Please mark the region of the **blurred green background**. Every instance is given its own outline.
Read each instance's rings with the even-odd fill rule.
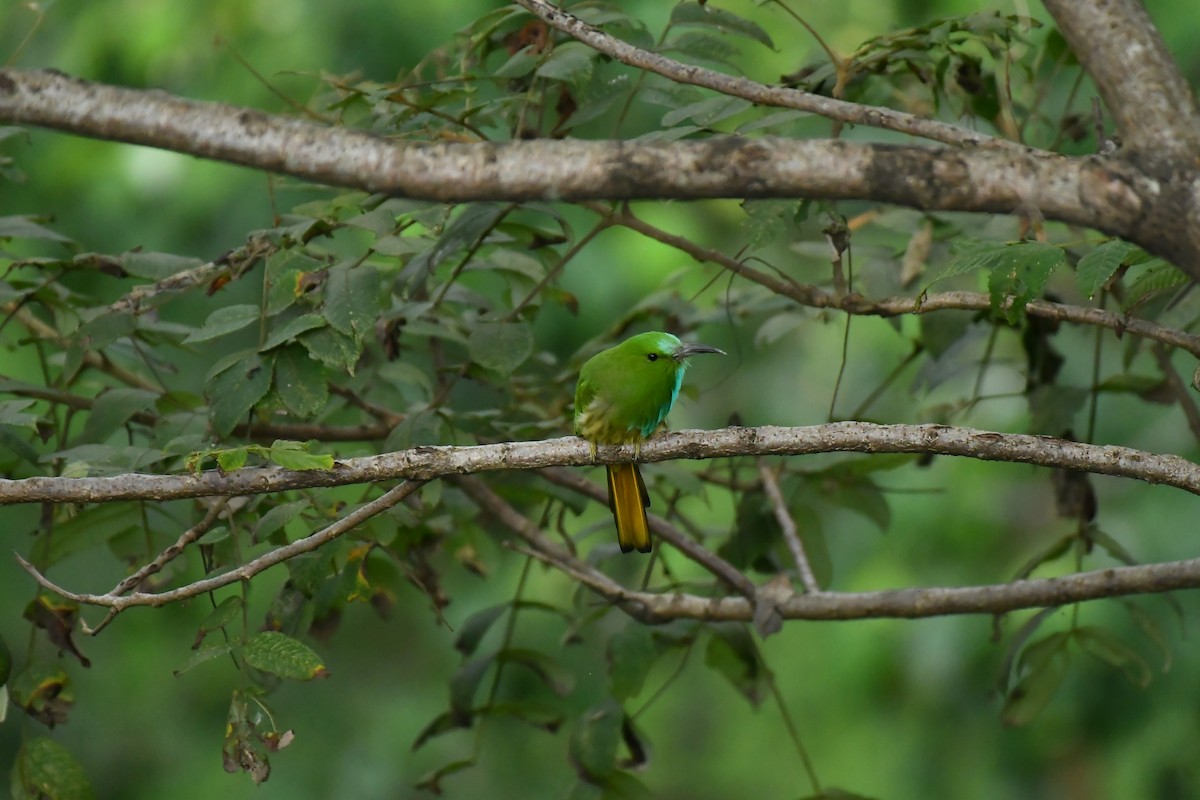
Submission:
[[[1200,794],[1200,723],[1193,698],[1200,696],[1195,595],[1181,595],[1182,625],[1161,599],[1142,602],[1168,637],[1174,665],[1163,675],[1157,647],[1118,602],[1095,603],[1082,613],[1121,635],[1155,667],[1154,681],[1143,691],[1098,661],[1076,663],[1059,697],[1033,726],[1002,728],[993,689],[1004,649],[986,618],[791,624],[761,645],[823,781],[877,797],[1184,798]],[[412,753],[415,735],[446,705],[446,677],[459,664],[451,631],[439,625],[424,596],[411,589],[385,621],[364,608],[351,609],[327,654],[330,680],[285,687],[272,698],[297,740],[274,758],[272,779],[261,787],[221,769],[219,749],[228,705],[228,665],[210,662],[176,679],[206,604],[132,611],[101,636],[80,642],[95,667],[72,670],[81,701],[54,735],[85,764],[101,798],[246,798],[406,797],[418,776],[469,751],[475,730],[443,737]],[[303,103],[321,70],[391,80],[480,14],[504,4],[495,1],[322,3],[311,0],[218,0],[206,3],[155,3],[141,0],[41,3],[43,18],[21,2],[0,4],[0,57],[19,67],[53,67],[84,78],[284,112],[287,108],[247,67]],[[210,260],[271,222],[269,180],[258,173],[163,152],[33,130],[5,146],[29,180],[0,186],[0,214],[53,216],[55,228],[95,251],[162,250]],[[891,530],[884,536],[853,512],[823,520],[842,590],[999,581],[1070,523],[1055,518],[1049,481],[1029,467],[941,459],[925,472],[894,477]],[[653,746],[643,778],[661,798],[802,797],[810,790],[778,712],[769,702],[753,709],[696,654],[676,684],[639,719]],[[752,333],[732,329],[715,334],[734,357],[691,373],[701,399],[685,400],[672,418],[675,427],[720,426],[736,411],[746,424],[806,424],[825,421],[841,345],[843,319],[810,317],[793,332],[766,347],[756,347]],[[622,231],[601,236],[568,268],[562,286],[584,300],[578,318],[549,314],[538,322],[540,337],[566,353],[604,330],[609,319],[690,263],[679,254]],[[565,762],[566,738],[492,720],[484,730],[481,762],[445,783],[454,797],[567,797],[576,783]],[[1099,477],[1103,527],[1145,560],[1193,556],[1194,501],[1180,492]],[[851,0],[805,6],[806,19],[843,54],[871,35],[982,7],[972,2]],[[1184,426],[1180,413],[1118,398],[1104,398],[1097,438],[1155,451],[1177,451]],[[907,343],[882,320],[855,320],[844,396],[856,403],[907,351]],[[810,38],[775,8],[737,0],[720,0],[720,6],[770,23],[779,51],[747,50],[753,76],[769,81],[818,56]],[[658,225],[719,249],[737,229],[742,213],[732,201],[641,207]],[[1200,81],[1200,28],[1173,22],[1194,16],[1193,0],[1154,0],[1148,6],[1193,82]],[[447,621],[456,627],[473,611],[511,598],[516,570],[450,581]],[[0,609],[21,608],[33,586],[10,558],[0,558]],[[1019,429],[1025,405],[1016,398],[982,406],[969,423],[1004,430]],[[7,765],[32,724],[12,709],[0,729],[0,765]],[[0,528],[9,538],[34,528],[38,508],[5,507]],[[623,5],[656,31],[670,14],[671,2],[629,1]],[[562,652],[581,677],[606,656],[587,643]],[[0,614],[0,633],[18,652],[30,634],[14,613]],[[57,575],[67,585],[98,589],[87,563],[74,563]],[[525,616],[522,633],[552,643],[562,632],[551,621]],[[536,580],[535,595],[556,599],[573,591],[568,581],[550,574]],[[276,570],[255,580],[252,596],[269,599],[284,578]],[[1046,18],[1040,5],[988,4],[988,8]],[[643,700],[677,668],[669,661],[656,665]],[[289,187],[274,198],[282,208],[305,199],[305,190]],[[1091,333],[1070,333],[1074,353],[1090,353]],[[1017,346],[1001,341],[1014,365],[1007,379],[1019,390]],[[580,709],[602,689],[580,678]],[[903,404],[893,397],[875,410],[883,417]],[[1066,366],[1086,383],[1089,362]]]

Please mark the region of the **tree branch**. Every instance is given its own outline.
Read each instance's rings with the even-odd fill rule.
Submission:
[[[923,294],[916,298],[898,296],[878,299],[867,298],[857,294],[838,296],[811,284],[803,284],[767,273],[718,251],[653,226],[626,209],[612,217],[614,224],[627,228],[686,253],[699,261],[714,263],[777,294],[809,307],[836,309],[852,314],[888,317],[950,309],[984,311],[991,311],[991,298],[986,294],[962,291]],[[1200,358],[1200,336],[1160,325],[1154,322],[1094,307],[1077,306],[1036,299],[1026,305],[1025,314],[1060,321],[1108,328],[1122,335],[1127,333],[1183,349]],[[586,206],[597,213],[610,213],[589,202]]]
[[[733,76],[677,61],[662,55],[635,47],[608,34],[544,0],[514,0],[518,4],[550,25],[594,49],[627,65],[660,75],[678,83],[694,85],[751,101],[757,105],[790,108],[808,112],[839,122],[886,129],[957,146],[985,144],[999,148],[1016,147],[1013,143],[955,125],[921,117],[887,108],[849,102],[785,87],[762,84],[740,76]]]
[[[312,551],[342,535],[373,516],[399,503],[423,485],[426,481],[406,481],[323,529],[296,541],[274,549],[230,571],[171,590],[156,593],[140,592],[120,594],[123,584],[104,594],[75,593],[64,589],[51,582],[19,554],[14,554],[20,565],[43,588],[79,603],[109,608],[111,613],[95,628],[83,627],[85,633],[94,634],[104,627],[121,611],[134,606],[159,606],[207,593],[231,584],[246,580],[271,567],[302,554]],[[177,545],[185,545],[186,532]]]
[[[640,446],[640,462],[762,455],[802,455],[832,452],[893,453],[927,453],[1039,465],[1124,477],[1171,486],[1200,495],[1200,466],[1176,455],[1155,454],[1121,446],[1088,444],[1049,437],[993,432],[939,425],[881,425],[852,421],[804,427],[733,427],[709,431],[699,430],[668,432],[652,438]],[[88,478],[38,477],[0,481],[0,505],[31,502],[82,503],[258,494],[295,489],[406,479],[418,481],[487,471],[629,462],[634,456],[633,446],[600,446],[594,461],[589,444],[576,436],[549,440],[468,446],[423,446],[388,454],[337,461],[331,470],[292,471],[276,467],[252,467],[224,473],[214,470],[192,475],[131,474]]]
[[[1164,43],[1141,0],[1045,0],[1044,5],[1053,17],[1067,42],[1097,86],[1123,140],[1124,147],[1141,155],[1156,158],[1171,155],[1191,158],[1200,150],[1200,112],[1194,95]]]
[[[164,94],[90,83],[55,72],[0,69],[0,120],[58,129],[85,136],[151,146],[293,176],[315,182],[401,196],[451,202],[480,200],[806,197],[816,199],[868,199],[929,210],[958,210],[1008,214],[1032,207],[1046,218],[1090,226],[1126,238],[1168,258],[1182,255],[1171,240],[1143,236],[1138,224],[1160,187],[1119,160],[1094,157],[1077,159],[1013,148],[944,149],[850,142],[728,137],[674,142],[543,140],[502,143],[402,142],[346,128],[330,128],[229,105],[191,101]]]

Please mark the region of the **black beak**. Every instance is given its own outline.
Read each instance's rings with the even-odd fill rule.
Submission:
[[[678,362],[696,354],[711,353],[726,355],[724,351],[708,345],[688,343],[682,343],[672,354],[672,358]]]

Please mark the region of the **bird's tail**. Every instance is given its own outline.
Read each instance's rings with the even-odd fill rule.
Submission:
[[[649,498],[641,474],[635,463],[609,465],[607,469],[610,507],[615,518],[619,544],[623,553],[636,549],[641,552],[651,552],[651,541],[645,509],[649,507]]]

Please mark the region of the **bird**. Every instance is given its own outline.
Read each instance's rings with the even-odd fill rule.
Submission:
[[[670,333],[653,331],[637,334],[589,358],[581,368],[575,394],[574,433],[589,441],[594,462],[597,444],[633,444],[637,459],[641,442],[653,434],[664,421],[677,398],[689,357],[705,353],[726,354],[721,349],[701,344],[685,343]],[[646,513],[650,504],[645,485],[636,462],[607,465],[609,504],[614,515],[621,552],[651,552],[651,541]]]

